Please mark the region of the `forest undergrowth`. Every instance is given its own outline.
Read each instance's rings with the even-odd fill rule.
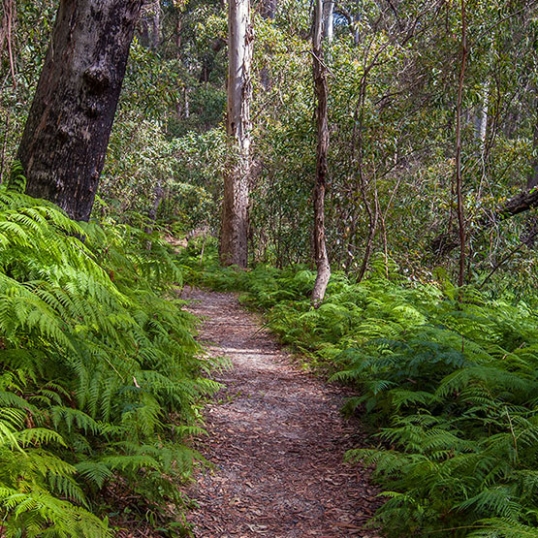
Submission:
[[[198,240],[177,256],[156,236],[119,223],[74,223],[52,204],[21,195],[25,179],[15,173],[9,184],[0,186],[0,450],[3,463],[0,476],[1,533],[7,537],[108,537],[127,520],[146,522],[163,535],[180,536],[190,533],[176,508],[185,502],[178,487],[201,457],[188,446],[185,439],[200,432],[199,401],[218,387],[204,376],[213,365],[198,358],[200,349],[193,337],[195,320],[174,297],[172,286],[182,280],[216,289],[242,289],[244,302],[265,312],[267,323],[283,342],[303,354],[309,367],[357,388],[357,396],[348,402],[344,411],[360,414],[371,427],[371,447],[348,451],[347,459],[372,464],[386,500],[373,521],[389,537],[416,536],[513,538],[538,536],[538,378],[538,327],[535,298],[517,299],[507,293],[453,287],[447,279],[428,282],[411,281],[383,259],[373,263],[368,278],[357,284],[340,272],[333,275],[324,305],[313,310],[309,299],[316,274],[304,266],[280,270],[260,264],[250,272],[218,268],[212,241]]]
[[[421,282],[408,280],[393,266],[388,269],[383,259],[373,264],[368,278],[357,284],[342,274],[333,275],[324,304],[316,310],[310,306],[310,294],[316,274],[304,267],[280,270],[260,265],[250,272],[216,269],[215,259],[206,247],[202,262],[194,245],[182,255],[189,280],[217,289],[243,289],[243,301],[266,312],[267,324],[280,335],[282,341],[308,358],[307,365],[321,370],[334,381],[348,383],[357,388],[357,396],[348,401],[344,412],[361,414],[371,427],[371,448],[350,450],[346,457],[351,461],[361,460],[373,465],[386,501],[371,524],[381,527],[388,538],[419,536],[491,538],[538,537],[538,319],[534,310],[536,299],[518,300],[506,293],[498,295],[472,287],[456,288],[447,281]]]
[[[125,524],[149,525],[163,536],[181,536],[188,532],[177,507],[185,503],[178,486],[190,475],[191,467],[202,458],[184,441],[200,431],[199,414],[201,398],[213,392],[217,385],[205,377],[211,364],[198,358],[200,348],[193,338],[195,317],[183,310],[171,287],[181,279],[181,273],[168,248],[156,236],[113,222],[101,224],[74,223],[52,204],[23,195],[24,178],[16,171],[9,184],[0,186],[0,448],[0,504],[2,515],[0,534],[7,537],[110,537]]]

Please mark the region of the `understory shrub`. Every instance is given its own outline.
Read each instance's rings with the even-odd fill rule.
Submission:
[[[538,320],[531,304],[490,296],[471,287],[457,290],[445,282],[419,283],[394,273],[388,278],[374,268],[368,279],[356,285],[341,274],[333,275],[322,307],[311,309],[309,298],[315,274],[303,268],[281,271],[258,266],[241,285],[249,304],[267,309],[268,323],[287,344],[307,354],[313,362],[332,374],[332,380],[354,384],[359,395],[347,402],[346,411],[363,413],[372,428],[372,448],[351,450],[346,457],[351,461],[362,460],[375,466],[374,476],[381,483],[386,501],[373,520],[388,538],[419,536],[493,538],[538,537]],[[233,286],[232,280],[220,277]]]
[[[132,516],[137,513],[165,529],[169,506],[183,502],[177,483],[188,476],[199,455],[185,444],[186,437],[199,432],[198,411],[199,400],[217,387],[204,376],[212,364],[198,358],[199,349],[192,335],[196,322],[174,295],[172,287],[182,276],[169,251],[161,241],[127,225],[74,223],[52,204],[21,195],[20,176],[0,188],[0,470],[1,534],[6,536],[45,537],[111,537],[107,514],[119,511],[115,503],[118,497],[130,499],[122,508]]]

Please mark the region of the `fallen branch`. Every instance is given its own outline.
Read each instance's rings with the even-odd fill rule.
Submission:
[[[492,211],[485,210],[478,216],[476,230],[480,233],[503,221],[510,219],[514,216],[524,212],[538,207],[538,188],[535,187],[525,190],[519,193],[510,199],[503,205]],[[431,243],[431,250],[439,256],[447,255],[459,245],[454,237],[453,232],[443,232],[437,236]]]

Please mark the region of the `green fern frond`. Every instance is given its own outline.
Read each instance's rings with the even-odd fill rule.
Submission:
[[[12,425],[8,422],[4,421],[0,421],[0,447],[6,446],[14,449],[19,448],[19,442],[15,433],[15,430]]]
[[[49,473],[47,477],[49,491],[53,494],[69,501],[75,504],[89,508],[89,504],[83,491],[79,484],[74,480],[72,476],[67,476],[64,474],[55,474]]]
[[[476,495],[460,503],[457,507],[462,510],[467,510],[472,509],[479,517],[484,514],[501,518],[508,522],[517,523],[524,510],[514,497],[514,492],[512,488],[504,486],[497,486],[499,487],[485,489]]]
[[[19,429],[23,427],[27,414],[26,410],[29,406],[24,404],[25,400],[15,395],[11,398],[7,397],[7,393],[4,397],[6,401],[20,405],[21,406],[16,408],[4,407],[0,407],[0,424],[4,423],[8,428]]]
[[[24,528],[27,538],[37,538],[47,534],[61,538],[111,538],[112,533],[108,526],[106,521],[102,521],[82,508],[77,507],[66,501],[60,500],[44,492],[30,494],[9,492],[9,490],[0,488],[0,503],[7,512],[3,523],[9,535],[17,536],[16,532]]]
[[[7,190],[22,194],[26,189],[26,184],[27,182],[24,170],[21,162],[17,160],[12,163],[11,172],[7,184]]]
[[[146,248],[146,236],[136,230],[75,223],[53,205],[0,187],[0,353],[4,370],[0,376],[0,484],[4,531],[32,536],[108,536],[105,524],[94,528],[95,520],[74,503],[99,506],[99,490],[106,482],[119,479],[147,502],[162,503],[176,501],[179,494],[168,478],[176,473],[186,477],[199,455],[182,445],[172,448],[171,442],[201,432],[195,425],[199,414],[197,407],[200,396],[216,391],[218,384],[203,377],[213,362],[198,359],[199,346],[193,338],[194,318],[181,310],[181,303],[165,297],[174,281],[179,281],[182,273],[168,250],[155,239],[151,253]],[[166,423],[171,411],[180,423],[176,426]]]
[[[85,460],[75,464],[74,466],[78,474],[83,478],[92,484],[98,489],[102,488],[105,482],[113,477],[113,473],[105,463],[99,461]]]
[[[509,521],[499,518],[488,518],[478,521],[473,527],[481,527],[477,530],[473,530],[468,534],[468,538],[538,538],[538,527],[523,524],[518,522]]]
[[[46,444],[50,444],[54,443],[63,446],[67,446],[62,436],[56,432],[56,431],[44,428],[32,428],[23,430],[17,433],[17,440],[22,447],[39,446]]]
[[[493,366],[482,365],[480,366],[470,367],[458,370],[446,377],[440,384],[436,392],[440,398],[446,398],[455,393],[464,393],[463,398],[469,401],[473,401],[473,397],[483,395],[486,390],[489,401],[495,393],[499,394],[502,390],[508,395],[513,395],[520,401],[528,400],[535,391],[538,386],[516,373],[510,372],[498,367],[497,365]]]
[[[132,436],[141,438],[148,437],[154,434],[156,430],[160,429],[162,425],[160,420],[161,416],[161,406],[155,401],[153,401],[149,398],[144,398],[144,403],[136,405],[129,406],[122,416],[122,424],[125,428],[125,432],[129,432],[129,436]]]
[[[157,470],[161,467],[159,462],[153,457],[146,455],[136,455],[123,454],[115,456],[109,456],[103,457],[100,461],[112,470],[127,471],[131,472],[146,468]]]
[[[61,406],[53,406],[50,410],[53,423],[56,429],[64,425],[69,433],[75,429],[96,435],[102,434],[102,426],[98,423],[90,416],[81,410]]]
[[[432,407],[438,403],[439,403],[439,398],[434,394],[424,391],[415,391],[404,389],[394,388],[391,392],[391,400],[396,412],[400,412],[403,407],[415,408],[419,406],[426,408]]]
[[[346,452],[345,457],[346,461],[355,462],[362,461],[367,465],[375,465],[375,470],[374,472],[376,477],[390,477],[398,476],[401,472],[409,467],[416,458],[415,456],[399,452],[395,450],[371,449],[353,449]]]

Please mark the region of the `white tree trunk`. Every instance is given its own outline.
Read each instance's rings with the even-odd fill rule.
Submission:
[[[489,79],[483,84],[482,93],[482,98],[475,120],[476,137],[480,144],[480,152],[483,157],[485,152],[487,139],[487,131],[489,108],[489,92],[490,82]]]
[[[332,43],[334,34],[334,12],[335,0],[323,0],[323,36],[328,43]]]
[[[225,265],[235,264],[244,269],[247,265],[248,215],[250,171],[251,165],[250,147],[251,139],[250,104],[252,92],[251,79],[251,64],[253,48],[253,34],[250,18],[250,0],[229,0],[228,10],[229,32],[228,41],[229,53],[227,116],[227,127],[230,155],[224,174],[224,193],[220,249],[220,260]]]

